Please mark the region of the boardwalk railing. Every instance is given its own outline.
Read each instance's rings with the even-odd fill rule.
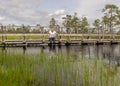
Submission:
[[[14,40],[48,40],[49,38],[49,34],[9,34],[3,33],[5,34],[0,34],[0,37],[1,41]],[[58,36],[56,36],[56,40],[68,40],[67,38],[69,36],[70,39],[69,40],[87,40],[87,39],[90,40],[94,39],[99,40],[99,36],[101,37],[100,40],[106,40],[104,39],[108,40],[112,40],[114,39],[109,38],[112,36],[109,34],[105,34],[103,39],[102,36],[104,35],[100,34],[99,35],[98,37],[98,34],[84,34],[84,36],[83,38],[83,34],[58,34]],[[114,37],[115,37],[114,40],[120,40],[118,39],[120,39],[120,35],[115,34]]]
[[[45,34],[45,28],[44,30],[42,26],[41,28],[40,25],[36,26],[27,26],[27,27],[23,25],[21,26],[2,26],[1,24],[0,29],[0,43],[3,44],[7,44],[11,43],[12,44],[13,42],[17,44],[20,43],[26,43],[24,44],[33,43],[33,44],[37,43],[35,44],[40,43],[49,43],[49,35],[50,34]],[[89,43],[93,43],[104,42],[102,43],[109,42],[120,42],[120,35],[116,34],[114,34],[114,37],[111,37],[111,34],[99,34],[101,33],[97,34],[90,34],[92,33],[86,34],[64,34],[62,33],[64,32],[60,32],[58,32],[63,34],[57,34],[59,35],[57,36],[56,37],[56,42],[69,43],[67,42],[72,43],[84,43],[82,42]],[[27,33],[26,28],[30,28],[28,29],[31,30],[31,28],[35,28],[39,31],[35,33]],[[16,32],[18,30],[19,32],[19,30],[22,32],[18,33],[8,33],[11,29],[11,27],[13,31],[15,28]],[[48,33],[48,31],[46,32],[47,33]]]
[[[46,44],[44,45],[49,45],[50,43],[49,38],[49,34],[0,34],[1,41],[0,42],[0,46],[5,46],[18,47],[22,46],[22,47],[26,46],[24,47],[29,46],[40,46]],[[55,44],[63,45],[76,44],[104,44],[108,43],[113,44],[118,43],[116,44],[120,43],[120,35],[115,35],[115,39],[114,40],[109,37],[112,36],[108,34],[106,35],[104,36],[106,37],[99,39],[99,38],[97,34],[93,34],[89,35],[90,34],[85,34],[84,33],[84,37],[82,37],[83,35],[81,34],[60,34],[56,37],[56,41]],[[102,37],[102,34],[99,35]],[[69,39],[66,38],[69,36]]]

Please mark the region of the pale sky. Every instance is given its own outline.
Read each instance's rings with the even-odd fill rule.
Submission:
[[[0,0],[0,23],[4,24],[2,25],[13,24],[27,24],[31,25],[40,24],[44,25],[44,26],[49,24],[50,19],[53,17],[58,21],[56,22],[61,22],[62,20],[61,18],[65,16],[67,14],[74,14],[74,12],[77,12],[79,17],[86,16],[91,24],[91,21],[92,23],[94,19],[99,18],[102,16],[101,9],[104,8],[105,4],[114,4],[118,6],[120,9],[120,0]]]

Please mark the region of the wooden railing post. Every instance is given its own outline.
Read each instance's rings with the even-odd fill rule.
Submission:
[[[7,39],[7,34],[6,36],[7,26],[4,26],[4,36],[6,41]]]
[[[23,40],[25,43],[26,39],[25,32],[25,28],[24,24],[22,24],[22,28],[23,36]]]
[[[102,34],[103,34],[102,38],[104,41],[104,35],[105,31],[103,27]]]
[[[4,42],[4,26],[2,24],[1,28],[2,32],[2,42]]]
[[[87,41],[89,38],[90,40],[90,30],[88,29]]]
[[[100,28],[98,28],[98,41],[100,41]]]
[[[44,41],[44,28],[42,28],[42,41]]]
[[[82,27],[82,40],[83,42],[84,32],[83,34],[84,30]]]
[[[112,26],[112,40],[114,40],[114,30]]]

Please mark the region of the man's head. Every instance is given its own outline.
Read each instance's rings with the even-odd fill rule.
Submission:
[[[50,31],[54,31],[54,27],[49,28],[52,30]]]

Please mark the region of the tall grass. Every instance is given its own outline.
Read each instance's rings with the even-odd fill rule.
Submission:
[[[5,54],[5,52],[0,52],[0,86],[119,86],[120,84],[120,71],[118,66],[114,65],[107,64],[105,60],[103,59],[91,59],[79,58],[75,56],[70,56],[66,57],[62,55],[56,55],[36,54],[27,54],[13,53],[9,53]]]

